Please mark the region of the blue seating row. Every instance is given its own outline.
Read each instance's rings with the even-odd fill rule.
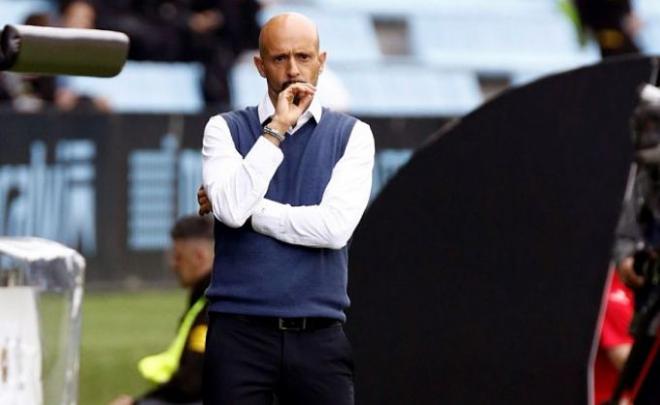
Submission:
[[[593,46],[580,47],[576,39],[575,29],[561,12],[555,0],[406,0],[306,0],[279,4],[264,9],[260,17],[264,21],[274,14],[284,11],[299,11],[317,21],[321,38],[321,47],[328,52],[328,72],[322,76],[320,96],[334,107],[365,115],[434,115],[453,116],[465,113],[483,101],[478,79],[491,76],[504,77],[516,84],[547,74],[599,61],[598,50]],[[85,93],[106,96],[117,111],[194,112],[201,110],[203,103],[198,86],[202,71],[198,64],[171,64],[130,62],[123,73],[112,81],[84,78],[67,78],[68,85]],[[264,94],[264,84],[247,57],[237,64],[231,75],[235,107],[254,103]],[[637,5],[645,23],[639,41],[651,52],[660,52],[660,0],[638,0]],[[402,22],[408,51],[404,55],[390,56],[383,52],[375,22],[394,19]],[[46,0],[0,0],[2,22],[18,22],[31,10],[52,7]]]

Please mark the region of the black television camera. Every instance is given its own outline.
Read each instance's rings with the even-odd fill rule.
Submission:
[[[658,353],[660,346],[660,88],[647,84],[640,88],[640,102],[633,114],[631,124],[637,169],[636,186],[641,203],[637,220],[644,242],[644,248],[638,250],[634,256],[634,271],[644,278],[644,284],[635,291],[635,314],[630,327],[634,342],[614,393],[607,405],[617,405],[624,392],[631,392],[635,405],[660,404],[660,357]]]
[[[637,274],[644,277],[644,285],[635,292],[635,317],[631,326],[631,331],[634,336],[644,332],[639,329],[644,327],[645,320],[651,323],[653,317],[658,314],[660,301],[660,88],[647,84],[640,88],[640,102],[633,114],[631,121],[632,132],[638,170],[643,174],[646,181],[644,185],[639,185],[641,198],[643,202],[637,220],[640,226],[646,246],[635,253],[634,269]]]

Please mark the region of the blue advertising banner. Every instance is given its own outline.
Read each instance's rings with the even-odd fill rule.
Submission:
[[[99,285],[125,283],[137,284],[167,282],[172,281],[163,256],[169,245],[169,230],[176,218],[197,212],[196,192],[201,182],[201,142],[207,117],[192,115],[17,114],[7,112],[0,115],[0,235],[15,236],[37,236],[59,241],[80,251],[88,261],[88,282]],[[378,143],[372,197],[376,195],[389,178],[411,157],[413,149],[441,125],[441,120],[427,119],[405,120],[366,120],[373,128]]]

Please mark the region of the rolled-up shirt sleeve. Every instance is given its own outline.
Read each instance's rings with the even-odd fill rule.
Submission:
[[[369,126],[358,120],[352,131],[343,155],[335,165],[329,182],[318,205],[302,206],[292,206],[263,198],[258,203],[252,213],[252,226],[255,231],[287,243],[311,247],[339,249],[346,245],[361,218],[368,203],[371,190],[375,148],[373,135]]]
[[[221,222],[230,227],[241,227],[253,213],[267,192],[270,181],[283,159],[282,151],[264,137],[260,137],[244,158],[238,151],[232,138],[226,121],[220,116],[215,116],[208,121],[204,132],[202,152],[203,162],[203,182],[207,195],[211,202],[214,216]]]

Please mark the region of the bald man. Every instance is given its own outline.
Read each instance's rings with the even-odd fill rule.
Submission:
[[[207,339],[204,384],[204,403],[210,405],[271,404],[275,396],[281,405],[340,405],[353,403],[353,365],[350,346],[342,329],[349,300],[347,293],[347,244],[368,203],[374,155],[374,138],[369,126],[353,117],[322,108],[315,96],[317,82],[326,62],[326,53],[320,51],[317,29],[313,22],[300,14],[283,14],[270,19],[262,29],[259,40],[260,54],[253,59],[259,73],[266,81],[268,90],[260,105],[212,117],[206,126],[203,144],[203,180],[206,193],[202,200],[215,217],[216,250],[212,282],[207,294],[210,304],[210,325]]]

